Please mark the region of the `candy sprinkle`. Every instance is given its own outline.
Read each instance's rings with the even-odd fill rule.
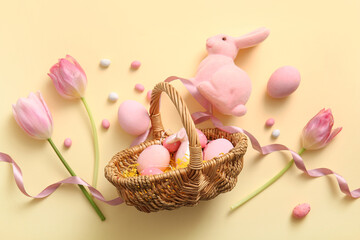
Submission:
[[[109,67],[110,63],[111,65],[111,60],[107,59],[101,59],[100,64],[100,66],[105,68]]]
[[[279,129],[275,129],[272,133],[272,137],[274,138],[278,138],[280,134],[280,130]]]
[[[64,141],[64,146],[67,148],[71,147],[72,143],[72,140],[70,138],[66,138]]]

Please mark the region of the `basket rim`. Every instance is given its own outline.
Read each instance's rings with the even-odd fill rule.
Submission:
[[[135,183],[139,181],[143,182],[147,180],[147,181],[151,182],[156,181],[160,181],[171,178],[174,173],[177,175],[179,174],[181,175],[192,170],[188,166],[184,168],[174,169],[160,174],[152,175],[141,175],[133,177],[125,177],[121,174],[116,166],[114,166],[113,176],[106,176],[108,180],[114,184],[125,184],[131,182]],[[215,129],[220,133],[224,133],[230,135],[228,136],[240,135],[239,139],[239,144],[233,148],[227,153],[209,160],[202,162],[202,168],[200,170],[205,170],[215,163],[220,163],[224,161],[230,156],[228,155],[235,154],[236,150],[240,149],[240,154],[243,155],[246,153],[247,147],[247,139],[246,135],[240,132],[233,133],[229,133],[218,128],[204,128],[198,130],[202,130]],[[146,145],[146,143],[150,143],[150,145],[154,145],[159,144],[167,137],[162,135],[162,137],[150,140],[147,140],[141,143],[130,148],[125,149],[115,154],[106,166],[105,169],[112,168],[121,153],[127,150],[135,149],[142,145]],[[107,171],[105,171],[105,175],[107,175]]]

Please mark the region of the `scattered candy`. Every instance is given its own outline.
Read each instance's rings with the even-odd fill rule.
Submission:
[[[299,71],[295,68],[291,66],[284,66],[279,68],[273,73],[269,79],[267,86],[267,91],[270,96],[274,98],[282,98],[288,96],[295,91],[298,87],[300,83],[301,77]]]
[[[145,107],[141,104],[133,100],[127,100],[122,103],[119,107],[118,112],[118,120],[120,124],[124,131],[132,135],[138,136],[146,132],[149,127],[150,123],[150,120],[149,115]]]
[[[104,129],[108,129],[110,127],[110,123],[109,120],[105,119],[103,119],[102,122],[102,126]]]
[[[226,139],[217,139],[212,141],[207,144],[204,150],[204,160],[209,160],[215,157],[217,157],[227,153],[234,147],[230,141]]]
[[[141,66],[141,62],[136,60],[131,63],[131,68],[133,69],[137,69]]]
[[[270,127],[274,125],[275,121],[273,118],[268,118],[270,119],[267,119],[265,125],[267,126],[265,127]]]
[[[293,217],[299,219],[304,217],[309,213],[311,209],[309,204],[307,203],[303,203],[298,205],[294,208],[292,213]]]
[[[181,143],[182,142],[178,141],[171,143],[167,143],[167,141],[169,138],[168,136],[163,142],[163,146],[171,153],[176,152],[178,149]]]
[[[107,68],[111,63],[112,62],[108,59],[101,59],[100,64],[101,67],[103,67]]]
[[[119,97],[117,93],[113,92],[111,92],[108,96],[108,100],[112,102],[116,102],[117,101]]]
[[[151,101],[151,98],[152,90],[150,90],[147,92],[147,96],[146,97],[148,101]]]
[[[71,147],[72,143],[72,140],[70,138],[66,138],[64,141],[64,146],[68,148]]]
[[[140,91],[138,92],[143,92],[145,89],[145,87],[141,84],[136,84],[135,86],[135,90]]]
[[[280,130],[279,129],[275,129],[274,131],[273,129],[272,136],[274,138],[275,138],[279,137],[280,133]]]
[[[157,168],[163,171],[169,166],[170,160],[170,156],[169,152],[166,148],[161,145],[151,145],[142,151],[139,156],[137,162],[138,163],[137,170],[141,173],[144,169],[153,168]]]
[[[157,168],[147,168],[143,170],[140,173],[140,175],[154,175],[163,173],[164,172]]]

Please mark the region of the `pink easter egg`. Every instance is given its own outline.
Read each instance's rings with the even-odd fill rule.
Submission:
[[[182,142],[176,153],[175,158],[176,167],[178,168],[182,168],[186,167],[189,163],[190,158],[189,143],[188,141],[184,141],[186,142]]]
[[[109,120],[105,119],[103,119],[102,122],[102,126],[104,129],[108,129],[110,127],[110,123]]]
[[[297,89],[300,83],[301,77],[299,71],[295,68],[291,66],[285,66],[278,68],[270,77],[267,84],[267,92],[271,97],[276,98],[283,98],[290,95],[292,93]]]
[[[198,134],[199,139],[201,147],[204,148],[206,146],[207,142],[207,138],[203,132],[201,130],[197,129],[196,130]]]
[[[164,172],[157,168],[147,168],[143,170],[140,173],[140,175],[154,175],[163,173]]]
[[[146,89],[145,88],[141,83],[140,85],[139,83],[135,85],[135,90],[140,91],[138,92],[142,92]]]
[[[72,144],[72,140],[70,138],[66,138],[64,141],[64,145],[66,148],[70,148]]]
[[[170,156],[169,152],[166,148],[161,145],[151,145],[142,151],[138,157],[137,164],[138,162],[137,171],[141,173],[144,169],[153,168],[157,168],[163,171],[169,166],[170,160]]]
[[[226,139],[217,139],[212,141],[207,144],[204,150],[204,160],[209,160],[215,157],[217,157],[227,153],[234,147],[231,142]]]
[[[137,69],[141,66],[141,62],[137,60],[133,61],[131,64],[131,68],[133,69]]]
[[[176,152],[178,149],[181,143],[182,142],[178,141],[173,143],[167,143],[167,141],[169,137],[167,137],[163,142],[162,146],[163,145],[170,153]]]
[[[304,204],[300,204],[296,206],[293,210],[292,214],[294,218],[298,218],[299,219],[304,217],[309,213],[311,209],[309,204],[307,203],[302,203]]]
[[[149,115],[147,111],[143,105],[135,101],[131,100],[127,100],[122,103],[119,107],[118,112],[118,120],[120,125],[123,129],[126,132],[132,135],[138,136],[146,132],[149,127],[150,123],[150,120]]]
[[[270,119],[267,119],[265,123],[266,127],[270,127],[274,125],[275,124],[275,120],[272,118],[268,118]]]

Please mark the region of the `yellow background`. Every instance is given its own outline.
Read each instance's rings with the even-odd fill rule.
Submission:
[[[48,143],[31,139],[16,124],[12,116],[11,105],[32,91],[41,91],[52,113],[54,120],[53,139],[77,174],[87,181],[92,182],[93,150],[89,120],[80,101],[68,101],[59,96],[46,72],[60,58],[70,53],[80,62],[89,77],[86,96],[98,127],[101,154],[99,188],[108,200],[117,197],[115,188],[103,177],[103,168],[115,153],[127,147],[134,138],[124,132],[117,122],[117,108],[122,101],[129,99],[137,100],[147,106],[146,91],[169,76],[176,75],[188,78],[194,76],[199,63],[206,55],[205,42],[208,37],[220,33],[239,36],[264,25],[272,31],[269,38],[256,48],[240,51],[235,63],[250,75],[254,89],[247,105],[249,112],[242,118],[222,117],[225,123],[242,127],[254,134],[264,145],[275,142],[284,144],[295,150],[300,149],[300,134],[307,121],[322,108],[331,108],[335,117],[335,127],[342,126],[343,130],[329,146],[322,150],[304,153],[303,157],[308,168],[329,167],[344,176],[352,189],[360,187],[359,130],[360,115],[359,100],[360,64],[359,1],[290,1],[286,0],[258,1],[231,0],[215,1],[108,1],[69,1],[16,1],[1,0],[0,6],[0,86],[1,92],[0,111],[0,151],[10,154],[22,168],[26,188],[33,196],[47,186],[69,176]],[[33,200],[25,196],[17,189],[9,164],[0,163],[0,239],[17,239],[340,239],[355,239],[360,233],[360,200],[352,200],[340,192],[334,177],[309,178],[293,167],[273,186],[234,212],[228,208],[277,173],[290,159],[289,153],[275,153],[262,158],[250,147],[245,157],[245,167],[239,176],[237,186],[230,192],[194,207],[148,214],[138,212],[135,208],[124,205],[114,207],[98,202],[107,218],[106,222],[101,222],[77,187],[71,185],[63,186],[45,200]],[[267,80],[273,71],[282,65],[292,65],[298,68],[303,78],[297,92],[285,99],[272,101],[265,93]],[[167,99],[163,98],[164,126],[175,130],[181,126],[175,110]],[[292,220],[291,213],[293,206],[303,202],[309,202],[313,210],[301,221]],[[203,110],[189,95],[179,82],[173,84],[185,98],[192,112]],[[129,71],[129,64],[136,59],[143,63],[139,71]],[[120,97],[117,103],[109,103],[106,98],[111,91],[117,92]],[[100,69],[99,62],[104,57],[113,61],[108,69]],[[273,128],[267,130],[263,124],[268,117],[274,117],[276,122]],[[147,90],[141,95],[133,90],[135,83],[143,83]],[[72,138],[73,145],[69,150],[61,147],[66,136]],[[100,126],[102,118],[108,118],[112,124],[106,132]],[[275,141],[269,136],[275,127],[281,130],[281,136]],[[200,126],[212,126],[207,122]]]

